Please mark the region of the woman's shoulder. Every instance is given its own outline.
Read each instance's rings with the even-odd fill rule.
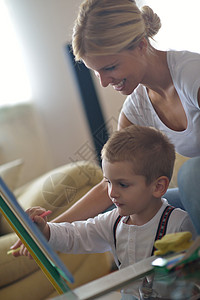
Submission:
[[[187,76],[193,72],[198,72],[199,74],[200,60],[200,53],[198,53],[187,51],[168,51],[167,54],[167,61],[172,77],[174,77],[178,76],[179,78],[183,76],[184,78],[184,76],[189,77]]]
[[[174,64],[179,65],[181,63],[187,63],[188,61],[199,60],[200,60],[200,53],[188,51],[187,50],[181,51],[174,50],[171,50],[167,51],[167,58],[168,64]]]
[[[190,99],[195,106],[197,105],[197,92],[200,86],[200,72],[199,74],[200,66],[200,54],[198,53],[186,51],[171,51],[167,52],[167,57],[168,65],[172,78],[174,84],[178,92],[179,90],[185,95],[186,99]]]

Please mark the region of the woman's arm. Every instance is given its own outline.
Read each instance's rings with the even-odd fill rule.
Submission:
[[[51,221],[54,222],[71,222],[79,220],[84,220],[93,217],[102,212],[112,205],[112,203],[108,195],[107,190],[107,184],[108,183],[103,180],[101,182],[94,187],[80,199],[71,207],[63,213]]]

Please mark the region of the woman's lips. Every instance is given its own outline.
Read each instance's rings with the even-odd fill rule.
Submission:
[[[113,88],[117,91],[119,91],[123,90],[123,87],[124,89],[126,79],[123,79],[122,81],[117,84],[113,84]]]

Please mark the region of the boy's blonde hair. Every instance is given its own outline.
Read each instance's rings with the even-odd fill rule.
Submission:
[[[111,163],[118,162],[128,161],[133,164],[133,172],[137,175],[143,175],[146,179],[146,183],[149,184],[161,176],[167,176],[170,182],[172,176],[175,158],[175,151],[174,146],[165,135],[161,132],[153,128],[133,125],[119,131],[114,132],[104,146],[101,153],[102,159],[104,159]]]
[[[150,7],[144,6],[140,11],[134,0],[86,0],[80,5],[78,16],[74,25],[72,39],[72,44],[73,52],[77,61],[83,59],[84,55],[92,56],[116,54],[123,50],[132,49],[137,46],[140,41],[143,37],[152,38],[159,31],[161,24],[159,17],[153,11]]]

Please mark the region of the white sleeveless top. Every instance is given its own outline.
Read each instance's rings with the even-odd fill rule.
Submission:
[[[187,128],[183,131],[174,131],[167,127],[160,119],[154,109],[150,100],[145,86],[140,84],[131,95],[128,96],[123,105],[122,111],[131,123],[143,126],[151,126],[160,130],[168,136],[168,137],[175,146],[177,152],[185,156],[191,157],[200,156],[200,108],[198,104],[197,96],[200,85],[200,54],[188,52],[189,51],[167,51],[167,59],[168,65],[174,85],[184,108],[187,119]]]

